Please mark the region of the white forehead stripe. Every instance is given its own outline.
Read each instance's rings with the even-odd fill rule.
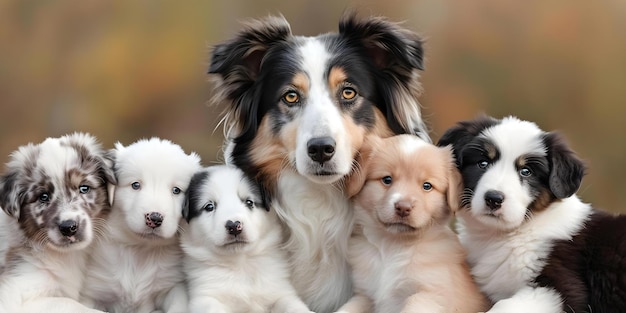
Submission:
[[[506,152],[507,155],[518,157],[517,156],[531,153],[541,155],[545,155],[546,151],[542,138],[543,131],[534,123],[520,120],[514,117],[506,117],[499,124],[485,130],[482,135],[495,143],[500,149],[501,153]]]
[[[326,85],[325,80],[325,74],[327,70],[327,65],[330,55],[326,47],[323,42],[316,38],[304,38],[304,43],[299,48],[299,52],[302,56],[301,67],[311,81],[311,85],[310,88],[314,88],[320,83],[324,86]]]

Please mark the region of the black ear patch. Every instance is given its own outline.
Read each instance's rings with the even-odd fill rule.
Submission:
[[[213,50],[209,69],[208,73],[221,75],[225,81],[235,83],[241,79],[254,80],[259,71],[263,57],[272,44],[285,40],[291,35],[290,24],[282,17],[271,17],[261,20],[254,20],[248,23],[242,31],[233,39],[224,43],[216,45]]]
[[[372,62],[372,76],[375,80],[378,99],[374,100],[376,107],[385,115],[388,125],[394,133],[399,134],[405,133],[418,135],[427,142],[431,141],[419,110],[420,106],[417,100],[421,92],[421,84],[419,80],[419,71],[424,69],[424,52],[422,39],[415,33],[381,17],[368,17],[360,19],[356,17],[356,12],[349,12],[341,18],[339,25],[339,36],[354,46],[356,51],[361,51]]]
[[[18,183],[19,179],[19,172],[10,172],[1,177],[0,178],[0,206],[8,215],[18,219],[20,213],[20,209],[23,203],[25,196],[25,191],[21,189]]]
[[[206,169],[198,172],[193,175],[191,179],[188,187],[185,193],[185,199],[183,203],[182,212],[183,218],[188,222],[195,217],[201,214],[202,200],[202,189],[206,187],[205,183],[209,178],[209,173]]]
[[[484,130],[500,123],[500,120],[484,115],[482,115],[474,119],[460,122],[446,131],[439,140],[437,144],[439,146],[445,146],[452,145],[455,160],[458,168],[461,168],[463,163],[462,156],[462,151],[465,146]]]
[[[414,33],[401,27],[397,23],[393,23],[381,17],[370,17],[360,20],[356,17],[356,12],[349,12],[341,18],[339,25],[339,32],[343,35],[361,42],[376,66],[381,69],[392,69],[395,65],[407,69],[424,69],[424,55],[422,39]]]
[[[560,199],[566,198],[572,196],[580,187],[585,171],[585,167],[583,163],[568,146],[562,136],[555,132],[549,132],[544,135],[543,139],[544,143],[547,148],[548,159],[550,163],[550,168],[549,185],[550,189],[555,196]]]

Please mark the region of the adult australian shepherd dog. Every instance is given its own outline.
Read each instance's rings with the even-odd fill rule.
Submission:
[[[353,214],[343,190],[343,179],[352,169],[355,156],[367,133],[384,137],[402,133],[416,134],[428,140],[417,99],[420,89],[417,72],[423,68],[422,41],[417,35],[382,18],[374,17],[359,19],[352,12],[341,19],[338,32],[309,37],[291,35],[290,24],[281,17],[273,17],[249,23],[235,38],[214,47],[209,73],[216,74],[218,100],[228,103],[224,120],[226,142],[225,149],[226,161],[239,167],[257,179],[265,189],[264,200],[270,201],[289,232],[286,241],[293,283],[299,294],[312,310],[318,312],[333,312],[352,296],[349,268],[346,261],[347,242],[352,228]]]
[[[541,131],[536,124],[510,117],[500,120],[484,117],[460,123],[446,132],[439,142],[440,145],[453,144],[458,166],[463,176],[465,189],[462,201],[466,207],[457,214],[460,219],[460,239],[468,251],[468,259],[477,282],[495,304],[489,312],[533,312],[537,313],[576,312],[626,312],[626,216],[616,216],[594,209],[574,195],[580,186],[584,171],[583,164],[558,133]]]

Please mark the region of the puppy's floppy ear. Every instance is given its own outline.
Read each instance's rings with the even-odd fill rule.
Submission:
[[[447,201],[448,205],[453,213],[459,210],[461,206],[461,197],[463,190],[463,184],[462,177],[459,171],[455,165],[455,161],[453,155],[453,150],[451,145],[449,145],[438,149],[442,149],[444,152],[443,160],[447,160],[448,168],[448,180]]]
[[[452,147],[453,154],[457,167],[461,169],[462,163],[462,150],[473,138],[479,134],[485,129],[495,125],[499,123],[499,120],[485,115],[482,115],[472,120],[464,121],[458,123],[446,131],[438,141],[437,145],[441,147],[451,145]]]
[[[183,219],[189,223],[190,217],[190,213],[189,215],[190,210],[189,203],[189,188],[185,194],[185,196],[182,207],[182,215]]]
[[[112,206],[114,201],[114,196],[117,183],[117,179],[115,173],[115,165],[117,153],[117,149],[109,149],[105,154],[104,158],[105,162],[104,163],[106,168],[109,169],[104,169],[104,173],[107,178],[107,192],[109,204]]]
[[[550,163],[550,170],[549,183],[550,189],[555,196],[560,199],[566,198],[571,196],[577,191],[581,184],[585,171],[585,167],[583,163],[567,145],[564,139],[557,132],[549,132],[544,135],[543,139],[544,143],[547,148],[548,159]]]
[[[261,197],[261,204],[266,211],[269,212],[272,203],[271,202],[271,196],[270,191],[263,187],[263,184],[257,181],[256,183],[259,189],[259,190]]]
[[[367,169],[372,155],[377,146],[381,144],[382,139],[373,135],[367,136],[359,152],[356,157],[352,171],[345,180],[345,192],[348,198],[351,198],[360,192],[360,191],[364,185],[367,178]]]
[[[21,146],[11,154],[9,163],[7,163],[7,170],[0,178],[0,207],[10,216],[19,219],[21,208],[26,199],[27,188],[23,182],[28,171],[36,168],[40,150],[39,146],[29,142],[27,145]]]
[[[348,11],[341,19],[339,25],[339,33],[348,40],[358,44],[358,49],[366,52],[375,69],[374,74],[379,93],[383,99],[374,102],[386,117],[389,127],[397,134],[408,133],[417,135],[426,141],[431,142],[430,138],[421,117],[420,106],[417,99],[421,93],[421,86],[418,71],[424,69],[424,56],[422,39],[416,34],[404,28],[381,17],[369,17],[361,19],[357,18],[355,11]]]
[[[10,216],[15,218],[19,218],[20,210],[22,204],[25,199],[25,191],[20,187],[18,182],[20,174],[15,171],[11,171],[0,177],[0,206],[4,212]]]

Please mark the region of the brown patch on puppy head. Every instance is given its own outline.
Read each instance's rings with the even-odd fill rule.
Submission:
[[[362,188],[353,199],[359,210],[365,210],[372,220],[379,222],[379,226],[392,232],[409,234],[433,224],[445,225],[451,213],[450,202],[458,201],[460,174],[451,171],[454,166],[451,150],[447,148],[439,148],[412,135],[399,135],[383,139],[368,137],[363,149],[361,171],[351,177],[348,187],[349,193],[358,190],[359,181],[363,182]]]
[[[553,203],[558,199],[553,195],[551,191],[547,189],[542,189],[539,194],[535,197],[534,201],[529,205],[528,210],[533,213],[541,212],[545,210]]]

